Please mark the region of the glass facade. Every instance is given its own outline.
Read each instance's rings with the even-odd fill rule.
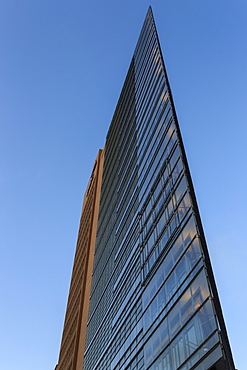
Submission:
[[[100,204],[87,329],[86,347],[84,354],[84,370],[178,370],[234,369],[230,348],[213,276],[186,158],[151,9],[147,14],[112,121],[106,139]]]

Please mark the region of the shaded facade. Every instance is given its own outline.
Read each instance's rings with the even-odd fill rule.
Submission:
[[[90,265],[92,281],[89,310],[81,320],[88,324],[77,331],[77,337],[84,336],[77,355],[82,358],[78,367],[59,365],[59,370],[75,369],[96,370],[142,370],[191,370],[235,370],[215,283],[184,149],[151,8],[149,8],[106,139],[100,193],[100,202],[97,220],[97,234],[94,245]],[[76,254],[74,266],[79,258]],[[82,301],[89,301],[87,296]]]

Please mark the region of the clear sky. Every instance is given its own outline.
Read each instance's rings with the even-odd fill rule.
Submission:
[[[0,270],[0,370],[53,370],[57,362],[83,196],[98,149],[103,147],[106,135],[148,6],[152,6],[196,192],[236,366],[240,370],[246,370],[247,327],[246,311],[247,303],[247,237],[247,196],[246,152],[247,122],[247,0],[166,0],[85,1],[73,0],[0,0],[0,245],[1,249]]]

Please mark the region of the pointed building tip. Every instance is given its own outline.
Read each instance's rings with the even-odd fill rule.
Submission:
[[[151,17],[149,18],[154,19],[154,17],[151,5],[148,7],[147,16],[147,18]]]

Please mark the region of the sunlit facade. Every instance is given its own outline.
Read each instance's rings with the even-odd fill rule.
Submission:
[[[210,262],[188,166],[151,9],[147,14],[112,121],[107,135],[104,152],[104,161],[92,275],[92,281],[84,353],[83,370],[235,370]],[[73,369],[78,367],[64,368],[60,370]]]
[[[83,368],[84,352],[85,346],[90,293],[94,255],[100,199],[104,154],[104,150],[99,150],[88,184],[84,197],[81,216],[74,262],[66,312],[61,343],[58,363],[55,370],[70,370],[68,369],[78,370]]]

